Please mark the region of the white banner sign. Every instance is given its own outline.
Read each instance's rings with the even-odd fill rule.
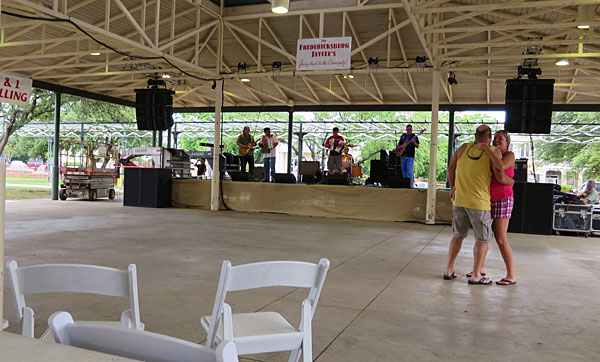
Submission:
[[[299,39],[298,44],[296,57],[297,63],[297,71],[307,70],[340,69],[350,69],[351,65],[351,59],[352,37],[338,37],[336,38],[326,38],[304,39]]]
[[[0,73],[0,102],[9,103],[22,106],[27,106],[28,104],[32,86],[32,80],[15,76],[10,74]]]

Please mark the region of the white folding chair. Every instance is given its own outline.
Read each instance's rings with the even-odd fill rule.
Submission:
[[[49,318],[48,323],[55,339],[58,343],[119,356],[153,362],[238,362],[235,344],[231,341],[222,343],[216,350],[194,343],[180,339],[155,333],[100,324],[93,324],[81,322],[75,324],[70,314],[66,312],[56,312]]]
[[[121,315],[120,326],[123,327],[143,330],[144,326],[140,319],[138,296],[136,265],[130,264],[127,271],[100,266],[73,264],[47,264],[24,267],[19,267],[16,261],[12,260],[6,263],[6,268],[12,288],[18,321],[21,326],[21,332],[23,336],[34,337],[34,312],[32,308],[27,306],[25,302],[25,294],[31,294],[65,292],[78,293],[86,293],[129,298],[130,309],[124,311]],[[45,330],[40,339],[48,339],[52,336],[49,330]]]
[[[201,321],[203,327],[208,333],[206,345],[211,348],[218,342],[224,340],[235,342],[239,355],[292,350],[289,362],[298,362],[301,353],[305,362],[312,361],[312,320],[330,263],[328,259],[321,259],[319,264],[291,261],[277,261],[248,264],[232,267],[229,261],[223,261],[218,289],[213,309],[212,315],[203,317]],[[232,314],[230,306],[224,302],[228,291],[237,291],[274,286],[280,286],[310,288],[308,297],[302,302],[301,321],[299,327],[295,328],[277,312],[264,312]]]

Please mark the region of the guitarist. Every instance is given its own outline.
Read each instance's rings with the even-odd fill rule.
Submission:
[[[397,155],[401,156],[401,167],[404,178],[410,178],[410,183],[412,189],[413,186],[413,170],[415,153],[415,149],[419,147],[419,141],[417,135],[413,134],[413,130],[412,125],[406,125],[406,133],[402,134],[400,140],[396,149]]]
[[[239,154],[241,162],[241,171],[244,172],[246,171],[246,164],[250,165],[249,166],[249,172],[252,176],[254,172],[254,160],[253,147],[257,145],[253,137],[250,133],[250,126],[245,126],[242,134],[238,136],[237,143],[239,150]]]

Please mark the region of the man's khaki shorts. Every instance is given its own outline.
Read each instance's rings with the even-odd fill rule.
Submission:
[[[487,242],[490,240],[492,233],[492,227],[491,210],[479,210],[456,206],[453,206],[453,215],[452,228],[455,237],[465,238],[468,235],[469,227],[472,226],[474,231],[475,240],[479,242]]]

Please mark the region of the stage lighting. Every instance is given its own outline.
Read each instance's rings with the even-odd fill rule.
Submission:
[[[425,63],[427,59],[426,56],[416,56],[415,60],[417,64],[418,63]]]
[[[368,64],[373,65],[377,65],[379,61],[378,57],[370,57],[368,60]]]
[[[217,86],[216,81],[213,81],[213,83],[211,87],[214,91],[215,90]]]
[[[457,84],[458,83],[455,77],[455,73],[453,72],[449,72],[448,79],[448,84],[452,86]]]
[[[273,0],[271,1],[272,11],[273,13],[282,14],[287,13],[289,9],[289,0]]]
[[[280,69],[282,65],[281,61],[276,61],[272,63],[272,68],[275,69]]]
[[[246,70],[246,63],[244,62],[239,62],[237,66],[238,72],[242,70]]]

